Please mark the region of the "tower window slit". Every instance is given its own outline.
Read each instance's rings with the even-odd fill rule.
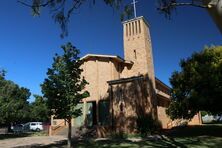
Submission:
[[[129,36],[131,36],[131,24],[129,22]]]
[[[134,36],[134,22],[132,22],[132,32]]]
[[[138,33],[137,30],[137,20],[135,23],[135,27],[136,35]]]
[[[128,24],[126,24],[126,36],[128,36]]]
[[[138,21],[139,27],[139,33],[141,33],[141,27],[140,20]]]

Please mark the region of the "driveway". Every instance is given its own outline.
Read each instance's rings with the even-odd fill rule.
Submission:
[[[63,136],[36,136],[32,137],[16,138],[0,140],[0,147],[5,148],[9,148],[24,147],[28,148],[29,147],[40,147],[40,146],[44,147],[48,145],[54,145],[64,142],[67,138]]]

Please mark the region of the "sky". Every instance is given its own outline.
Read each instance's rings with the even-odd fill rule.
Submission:
[[[46,8],[42,9],[40,17],[32,17],[30,9],[18,3],[17,0],[1,0],[0,3],[0,53],[0,69],[7,70],[6,79],[11,80],[20,86],[30,89],[31,93],[41,95],[41,90],[40,85],[46,77],[47,68],[51,67],[55,53],[61,53],[61,45],[71,41],[81,52],[80,56],[90,53],[97,54],[119,55],[123,57],[123,29],[120,17],[120,13],[105,5],[101,0],[97,0],[95,5],[88,3],[84,4],[81,8],[75,11],[70,20],[69,27],[69,35],[63,39],[60,38],[61,31],[59,27],[52,18],[52,13]],[[165,18],[165,16],[157,11],[157,0],[137,0],[137,16],[144,16],[148,22],[150,26],[155,72],[156,77],[170,86],[169,79],[173,71],[180,69],[179,64],[180,59],[189,57],[193,52],[197,52],[201,50],[206,46],[215,45],[221,45],[222,41],[222,35],[205,10],[200,8],[188,7],[180,7],[172,16],[170,20]],[[133,0],[125,0],[126,3],[131,3]],[[33,97],[29,100],[33,102]]]

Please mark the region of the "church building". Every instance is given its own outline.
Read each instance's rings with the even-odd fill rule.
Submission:
[[[165,110],[168,106],[170,102],[170,87],[163,83],[162,81],[155,77],[152,49],[149,25],[145,18],[142,16],[140,17],[136,17],[130,20],[123,22],[123,30],[124,58],[114,55],[108,55],[88,54],[80,59],[84,61],[82,66],[83,72],[82,74],[89,83],[86,88],[90,93],[90,97],[84,99],[79,105],[82,109],[82,116],[73,119],[72,124],[75,127],[79,127],[83,126],[88,127],[96,127],[98,137],[99,136],[106,136],[109,132],[126,133],[137,133],[138,119],[142,119],[148,116],[152,116],[153,118],[161,123],[162,128],[169,128],[169,124],[172,122],[166,114]],[[52,127],[55,127],[63,125],[64,120],[52,119]]]

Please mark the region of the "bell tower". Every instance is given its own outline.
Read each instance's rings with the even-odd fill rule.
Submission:
[[[130,20],[123,22],[123,31],[124,51],[124,56],[125,60],[130,61],[134,62],[133,63],[132,67],[128,68],[125,73],[124,75],[126,75],[123,77],[129,77],[141,75],[148,75],[153,84],[154,87],[155,85],[155,79],[154,68],[151,41],[149,29],[149,25],[148,23],[143,16],[140,17],[136,17]]]

